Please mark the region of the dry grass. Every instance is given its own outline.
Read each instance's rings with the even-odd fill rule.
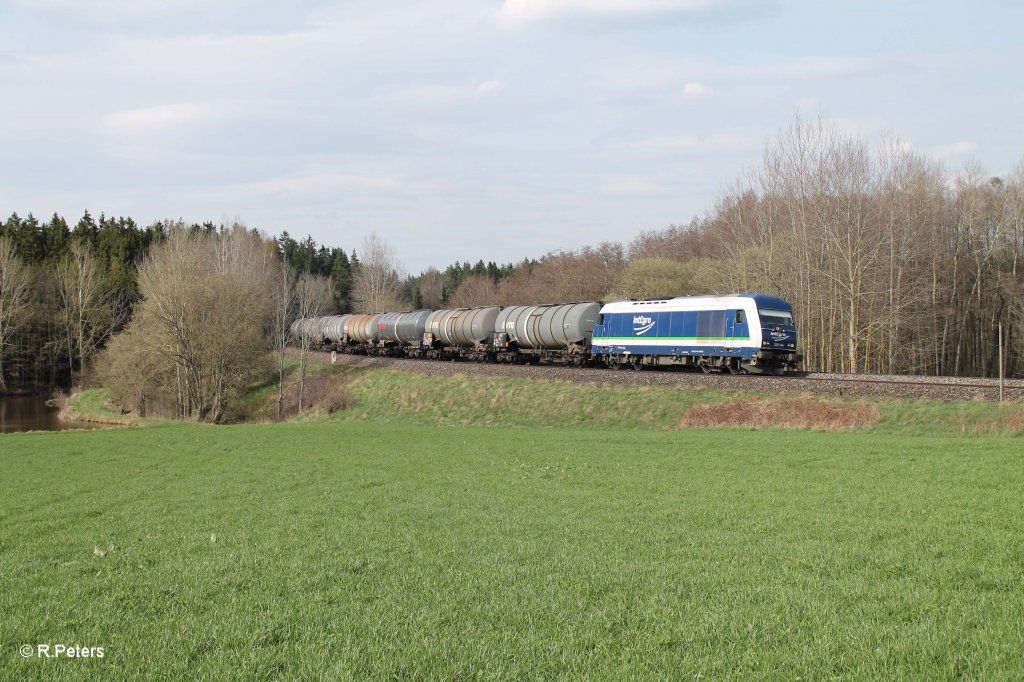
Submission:
[[[1024,403],[1009,403],[1001,406],[1000,409],[1003,429],[1019,433],[1024,431]]]
[[[356,401],[347,385],[347,376],[337,373],[308,374],[305,380],[303,403],[303,412],[310,410],[321,411],[329,415],[339,411],[351,408]],[[286,418],[298,415],[298,383],[294,381],[287,386],[284,394],[283,413]],[[272,410],[276,411],[277,393],[273,392],[266,400],[274,405]]]
[[[1024,433],[1024,403],[1018,402],[1010,402],[996,405],[991,410],[983,412],[979,411],[970,415],[970,420],[961,415],[952,419],[961,432],[971,432],[977,434],[995,434],[1004,433],[1017,434]]]
[[[58,388],[52,391],[49,398],[46,402],[47,406],[58,408],[58,414],[60,419],[64,421],[74,421],[80,418],[77,412],[74,411],[70,404],[71,398],[71,392]]]
[[[747,428],[754,429],[779,428],[805,430],[838,431],[867,428],[877,423],[882,416],[878,406],[862,401],[849,401],[805,395],[789,396],[753,397],[725,403],[695,405],[688,410],[679,424],[679,428]]]

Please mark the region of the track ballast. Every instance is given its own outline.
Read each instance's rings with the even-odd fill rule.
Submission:
[[[338,365],[376,367],[436,375],[474,375],[591,383],[650,386],[666,386],[774,393],[782,392],[837,396],[938,400],[943,401],[984,400],[997,401],[999,396],[998,380],[974,377],[947,377],[896,375],[860,375],[825,373],[795,373],[785,376],[705,374],[689,371],[653,370],[612,370],[601,368],[571,368],[558,365],[519,365],[466,362],[442,362],[426,360],[350,355],[338,353],[336,357]],[[1024,400],[1024,380],[1004,380],[1004,399],[1009,400]],[[331,353],[314,351],[309,354],[315,363],[331,363]]]

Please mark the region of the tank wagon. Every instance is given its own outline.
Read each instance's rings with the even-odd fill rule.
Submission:
[[[380,314],[364,314],[360,315],[354,315],[346,321],[345,334],[348,342],[346,346],[350,348],[356,347],[362,349],[368,349],[376,346],[377,338],[377,327]]]
[[[643,301],[593,302],[501,307],[494,306],[357,315],[345,315],[299,320],[292,325],[293,338],[307,337],[313,346],[350,353],[445,360],[516,363],[561,363],[574,366],[603,365],[611,368],[686,367],[709,371],[780,374],[796,367],[802,358],[797,352],[797,334],[789,302],[764,294],[738,294],[729,296],[685,297]]]
[[[505,308],[497,317],[493,344],[496,361],[514,363],[547,361],[578,365],[586,364],[590,359],[590,343],[601,305],[597,301],[556,305],[514,306]]]
[[[324,328],[328,318],[320,317],[315,318],[305,318],[294,321],[290,327],[291,338],[297,342],[301,342],[304,338],[311,347],[320,347],[326,344],[326,340],[324,334]]]
[[[414,346],[422,341],[426,322],[432,311],[426,310],[418,310],[409,312],[393,313],[386,313],[379,316],[376,322],[377,354],[384,354],[396,356],[404,356],[406,349]]]
[[[722,297],[682,297],[664,300],[613,302],[602,307],[593,335],[592,356],[610,367],[631,366],[637,369],[649,366],[691,366],[707,371],[719,371],[779,374],[796,367],[801,358],[796,352],[797,336],[790,304],[779,298],[762,294],[742,294]]]
[[[477,361],[485,361],[490,359],[494,352],[489,345],[495,333],[495,323],[500,311],[498,306],[483,306],[479,307],[439,310],[431,312],[425,322],[425,326],[419,349],[412,355],[432,359],[469,359]]]
[[[344,315],[330,316],[326,318],[323,327],[323,342],[326,344],[340,344],[344,342],[345,334],[345,323],[352,315]]]

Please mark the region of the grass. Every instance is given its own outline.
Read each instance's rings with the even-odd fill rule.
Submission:
[[[305,405],[314,407],[297,415],[297,361],[288,358],[284,403],[285,415],[299,421],[372,421],[435,426],[491,426],[505,428],[610,428],[632,430],[696,428],[787,429],[836,431],[855,430],[903,436],[910,434],[1024,435],[1024,402],[958,401],[873,399],[701,389],[504,378],[460,374],[434,375],[361,367],[310,364],[307,371]],[[230,413],[233,421],[268,422],[276,418],[277,375],[255,383]],[[159,422],[116,413],[107,406],[108,391],[93,388],[71,398],[71,409],[94,421],[141,425]]]
[[[348,376],[347,386],[356,401],[352,409],[335,413],[331,418],[342,421],[379,419],[381,415],[410,424],[450,426],[478,426],[546,428],[587,427],[637,429],[674,429],[684,411],[695,405],[725,401],[732,393],[714,390],[681,391],[671,388],[579,384],[565,380],[543,381],[462,375],[430,376],[408,372],[337,368],[335,372]]]
[[[384,423],[363,417],[364,404],[337,421],[220,427],[182,424],[88,432],[14,434],[0,439],[0,679],[353,679],[1020,679],[1024,674],[1024,517],[1019,513],[1024,487],[1021,440],[1013,437],[738,430],[670,430],[674,414],[643,429],[524,427],[426,427],[427,414],[414,411]],[[22,660],[18,645],[60,642],[106,648],[102,660]],[[439,416],[454,424],[468,418],[452,405]],[[544,398],[537,406],[558,409],[557,400]],[[609,409],[593,395],[594,413]]]
[[[92,388],[72,395],[69,402],[69,413],[76,419],[100,423],[137,426],[156,423],[156,421],[132,415],[122,414],[109,406],[109,391],[102,388]]]
[[[569,381],[498,378],[465,375],[441,376],[375,369],[324,366],[309,382],[343,380],[345,392],[351,396],[352,408],[326,415],[316,409],[301,416],[304,421],[378,421],[384,414],[389,422],[415,425],[553,429],[566,427],[635,430],[671,430],[694,427],[715,427],[764,429],[857,430],[894,436],[948,434],[1024,434],[1024,402],[998,403],[979,401],[946,403],[932,400],[889,400],[783,394],[768,394],[708,389],[602,384],[579,384]]]

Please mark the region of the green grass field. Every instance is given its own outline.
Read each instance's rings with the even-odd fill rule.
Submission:
[[[842,432],[625,429],[433,426],[418,411],[389,423],[370,420],[357,409],[322,422],[217,427],[174,423],[133,429],[0,436],[0,679],[690,679],[1021,679],[1024,675],[1024,442],[1020,437]],[[19,646],[46,643],[105,647],[103,660],[21,658]]]

